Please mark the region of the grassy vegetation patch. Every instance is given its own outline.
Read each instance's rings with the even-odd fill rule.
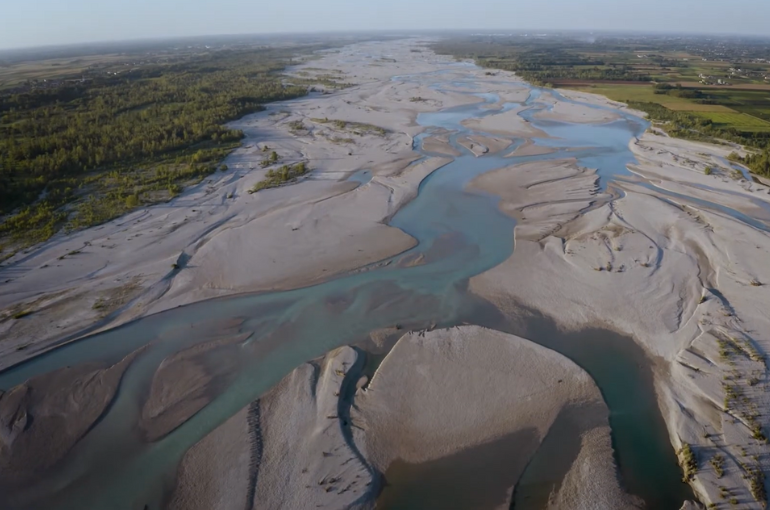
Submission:
[[[732,112],[706,112],[701,111],[693,113],[697,116],[708,119],[720,127],[736,129],[742,131],[766,131],[770,130],[770,122],[765,121],[756,117],[744,113]]]
[[[276,170],[268,170],[264,179],[255,184],[249,191],[250,194],[266,189],[278,187],[291,182],[295,182],[299,176],[305,175],[309,171],[307,166],[303,161],[292,166],[284,165]]]
[[[698,469],[696,457],[689,444],[684,443],[678,453],[680,463],[684,473],[684,482],[688,482],[692,480],[697,472]]]
[[[369,124],[334,119],[322,118],[312,118],[311,121],[317,123],[333,126],[337,130],[349,132],[359,136],[369,135],[382,136],[386,136],[388,131],[383,128]]]
[[[672,103],[668,102],[664,105],[670,109],[676,111],[705,112],[735,113],[735,110],[727,106],[716,104],[701,104],[693,102],[688,102]]]

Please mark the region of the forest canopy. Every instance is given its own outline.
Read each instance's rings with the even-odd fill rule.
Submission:
[[[299,97],[307,93],[307,86],[285,86],[279,73],[297,50],[272,48],[247,50],[224,50],[192,57],[181,63],[145,66],[120,74],[109,73],[83,81],[69,80],[54,88],[37,88],[0,94],[0,216],[0,239],[13,246],[27,245],[47,239],[62,227],[77,228],[107,221],[141,205],[166,199],[181,191],[181,186],[199,180],[216,169],[218,162],[239,144],[243,133],[223,126],[227,122],[262,109],[265,103]]]

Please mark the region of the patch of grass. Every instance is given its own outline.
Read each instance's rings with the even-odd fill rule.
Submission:
[[[334,136],[335,137],[328,137],[327,139],[331,142],[335,144],[354,144],[355,140],[351,138],[348,137],[346,138]]]
[[[291,166],[285,164],[277,170],[270,170],[265,174],[265,179],[255,184],[248,192],[252,194],[264,189],[278,187],[284,184],[295,181],[300,175],[305,175],[309,170],[305,162],[301,162]]]
[[[678,103],[666,102],[665,106],[671,110],[675,111],[696,112],[710,112],[731,113],[735,113],[735,110],[726,106],[715,104],[702,104],[693,102],[683,103],[685,102]]]
[[[261,167],[264,168],[268,167],[276,163],[280,160],[280,156],[278,155],[276,151],[271,151],[270,153],[260,164]],[[267,152],[264,150],[263,148],[263,152]]]
[[[34,313],[32,310],[24,310],[13,314],[12,317],[14,319],[20,319],[24,317],[28,316]]]
[[[754,132],[765,132],[770,131],[770,123],[757,117],[744,113],[734,112],[709,112],[697,111],[692,114],[706,119],[712,122],[716,127],[724,129],[734,129],[739,131]]]
[[[290,132],[295,133],[295,134],[301,131],[303,131],[307,129],[304,124],[301,120],[295,120],[297,121],[293,121],[288,124]]]
[[[710,463],[714,469],[717,476],[717,478],[721,478],[724,474],[724,457],[720,454],[716,454],[710,461]]]
[[[625,102],[652,102],[657,103],[672,109],[684,109],[688,110],[696,107],[696,103],[690,99],[656,94],[652,85],[648,84],[598,84],[589,86],[571,87],[581,91],[603,95],[614,101]]]
[[[767,501],[767,496],[765,486],[765,475],[759,467],[754,467],[747,470],[746,476],[749,483],[750,492],[757,502],[761,503],[763,507],[766,507]]]
[[[385,137],[388,131],[383,128],[369,124],[345,121],[344,120],[323,118],[311,118],[312,122],[323,124],[329,124],[338,130],[351,132],[356,135],[360,136],[369,135],[373,135]]]
[[[678,453],[680,464],[684,473],[683,481],[688,482],[693,479],[697,471],[697,461],[694,453],[688,443],[684,443]]]

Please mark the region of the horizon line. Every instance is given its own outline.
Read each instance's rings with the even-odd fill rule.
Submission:
[[[737,37],[770,40],[770,35],[754,33],[679,31],[644,29],[592,29],[538,28],[467,28],[389,29],[372,30],[360,29],[337,29],[293,32],[288,31],[239,33],[214,33],[178,36],[153,36],[107,40],[95,40],[34,46],[18,46],[0,47],[0,54],[17,51],[39,51],[59,49],[72,49],[100,45],[114,45],[144,43],[155,43],[201,39],[217,37],[221,38],[292,36],[335,35],[360,35],[364,34],[395,35],[402,33],[407,37],[415,37],[421,35],[460,32],[469,34],[508,35],[526,33],[535,33],[549,35],[561,33],[618,35],[626,34],[713,37]]]

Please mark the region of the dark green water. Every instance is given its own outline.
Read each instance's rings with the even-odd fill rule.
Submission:
[[[0,496],[0,506],[24,509],[112,509],[157,508],[172,484],[176,466],[186,450],[264,392],[300,364],[341,345],[355,342],[371,331],[396,324],[418,328],[434,323],[449,325],[473,315],[476,303],[465,291],[466,280],[503,262],[513,253],[513,220],[498,211],[496,197],[465,191],[466,184],[476,176],[493,169],[519,162],[562,158],[564,151],[544,156],[504,159],[496,154],[477,158],[465,152],[452,163],[433,173],[420,186],[419,196],[395,216],[391,223],[417,238],[420,244],[405,255],[426,254],[426,265],[399,268],[397,256],[389,266],[328,281],[323,284],[287,292],[239,296],[199,303],[161,313],[56,349],[0,374],[0,388],[7,389],[35,375],[91,360],[116,361],[141,346],[150,345],[128,369],[110,411],[72,451],[61,466],[35,486]],[[567,347],[556,341],[552,347],[572,357],[595,377],[613,411],[613,431],[621,470],[630,490],[652,503],[666,501],[666,505],[651,508],[677,508],[685,496],[669,440],[660,433],[647,435],[644,430],[659,427],[660,416],[643,374],[631,369],[639,363],[639,353],[614,344],[633,345],[627,338],[611,340],[607,349],[595,349],[578,338]],[[206,407],[165,438],[151,444],[144,444],[135,425],[153,374],[165,356],[212,337],[227,318],[243,318],[242,331],[254,333],[233,355],[232,383]],[[535,122],[538,127],[558,138],[559,147],[592,147],[567,153],[585,166],[598,168],[604,185],[615,174],[626,174],[625,165],[633,160],[627,142],[646,128],[644,121],[627,116],[621,121],[599,126]],[[461,120],[496,113],[479,104],[419,116],[420,124],[463,132]],[[445,72],[399,78],[422,82],[434,87],[457,86],[456,75],[448,85]],[[489,104],[498,101],[494,94],[477,94]],[[654,426],[636,421],[641,415],[654,421]],[[637,412],[636,420],[623,419],[627,412]],[[534,88],[530,101],[536,100],[540,92]],[[534,109],[521,114],[530,119]],[[533,338],[547,346],[548,339]],[[449,70],[462,72],[461,65]]]

